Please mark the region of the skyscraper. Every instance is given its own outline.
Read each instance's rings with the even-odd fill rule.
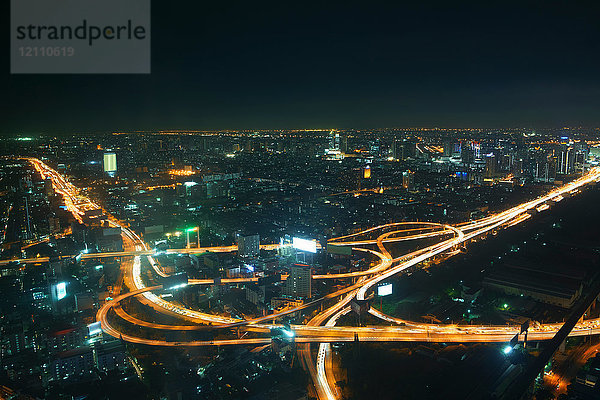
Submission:
[[[475,159],[474,150],[469,147],[466,148],[461,151],[461,158],[463,163],[466,164],[473,164]]]
[[[104,153],[103,161],[104,171],[106,173],[110,176],[114,176],[116,174],[117,168],[116,154],[112,152],[106,152],[108,153]]]
[[[392,144],[392,157],[397,160],[402,160],[403,158],[403,149],[400,141],[394,140]]]
[[[305,264],[293,264],[290,268],[290,273],[285,283],[284,294],[289,296],[305,298],[310,298],[312,294],[312,270],[310,266]]]
[[[334,131],[333,129],[330,133],[329,138],[329,150],[332,151],[339,151],[340,149],[340,137],[339,132]]]
[[[414,189],[414,172],[410,171],[405,171],[403,174],[403,187],[408,190],[410,190]]]
[[[348,139],[347,135],[344,135],[340,137],[340,149],[341,153],[345,154],[348,153]]]
[[[485,177],[486,178],[491,178],[495,177],[496,173],[496,158],[494,154],[489,154],[486,156]]]
[[[327,149],[325,149],[325,154],[329,160],[339,160],[344,157],[344,153],[341,149],[341,140],[339,132],[332,130],[329,135],[329,145]],[[347,141],[346,146],[347,148]]]
[[[401,160],[405,160],[408,158],[412,158],[416,157],[416,142],[411,140],[405,139],[401,141],[396,140],[393,142],[392,149],[392,155],[394,159]]]
[[[443,156],[446,157],[452,157],[454,152],[454,144],[452,140],[448,139],[445,139],[443,143]]]
[[[558,152],[558,173],[566,175],[566,174],[570,174],[574,172],[575,162],[575,153],[574,148],[567,145],[560,145]]]

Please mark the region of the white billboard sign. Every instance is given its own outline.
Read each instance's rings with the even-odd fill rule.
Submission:
[[[301,238],[294,237],[292,241],[292,244],[295,249],[303,251],[312,253],[316,253],[317,252],[316,241],[314,240],[301,239]]]
[[[390,284],[386,284],[384,285],[378,286],[378,296],[384,297],[383,296],[391,295],[393,291],[393,286],[390,282]]]

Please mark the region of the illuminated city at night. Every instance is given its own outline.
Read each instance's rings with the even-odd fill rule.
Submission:
[[[591,4],[558,2],[446,3],[199,4],[178,6],[144,0],[49,0],[12,0],[3,5],[12,27],[0,78],[4,91],[0,132],[0,399],[222,399],[333,400],[362,399],[548,399],[571,400],[600,399],[600,139],[599,10]]]

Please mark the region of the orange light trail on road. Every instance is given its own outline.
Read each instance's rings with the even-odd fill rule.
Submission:
[[[530,210],[544,211],[550,208],[548,201],[561,201],[565,193],[576,194],[583,185],[600,180],[600,169],[592,168],[587,174],[542,196],[509,209],[479,220],[466,222],[455,226],[419,222],[387,224],[329,240],[331,244],[352,246],[355,251],[366,251],[379,258],[379,262],[372,269],[343,274],[315,275],[315,279],[359,277],[358,281],[350,286],[327,295],[323,299],[344,296],[339,301],[316,316],[306,325],[295,325],[291,327],[298,343],[325,343],[339,341],[353,341],[355,333],[364,341],[484,342],[504,342],[510,340],[520,328],[516,326],[467,326],[425,324],[399,320],[372,309],[370,313],[379,318],[399,325],[390,327],[335,327],[337,319],[347,310],[347,304],[355,297],[360,300],[366,298],[367,291],[380,282],[437,255],[453,252],[455,248],[465,242],[523,222],[531,217]],[[149,322],[139,323],[137,318],[129,316],[118,306],[121,301],[132,296],[141,296],[159,311],[175,315],[195,323],[212,323],[220,327],[242,327],[259,331],[281,326],[264,322],[298,311],[319,303],[322,299],[283,312],[249,320],[243,320],[193,311],[167,301],[152,293],[161,287],[155,286],[147,288],[142,281],[140,257],[146,255],[157,275],[166,276],[152,260],[152,253],[137,234],[110,216],[111,226],[118,226],[136,248],[135,252],[119,252],[123,256],[136,254],[129,270],[130,277],[126,278],[133,287],[131,292],[117,297],[103,306],[98,312],[97,319],[107,334],[135,343],[164,346],[189,346],[261,344],[270,343],[270,338],[231,339],[212,341],[171,342],[122,334],[109,323],[107,316],[110,309],[114,308],[119,317],[154,329],[174,329]],[[92,202],[78,195],[77,189],[49,167],[37,159],[28,158],[43,177],[50,177],[56,190],[63,196],[67,208],[76,218],[81,217],[86,209],[100,208]],[[325,365],[328,352],[326,345],[320,345],[316,368],[309,368],[320,397],[330,399],[337,398],[336,389],[332,388]],[[409,238],[415,240],[449,235],[453,236],[428,247],[394,258],[384,244]],[[562,323],[533,326],[529,333],[530,340],[544,340],[552,338]],[[381,232],[376,239],[346,240],[388,229],[393,229],[410,224],[421,227],[422,233],[396,237],[403,229]],[[570,333],[574,336],[600,333],[600,319],[580,322]],[[214,280],[190,280],[190,284],[214,284]],[[235,246],[223,246],[213,251],[235,251]],[[355,246],[377,244],[378,251]],[[311,360],[310,352],[305,348],[301,351],[305,360]],[[252,282],[252,278],[246,280],[225,282],[221,283]]]

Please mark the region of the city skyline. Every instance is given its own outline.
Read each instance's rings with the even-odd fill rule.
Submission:
[[[147,398],[160,393],[187,398],[238,398],[245,393],[271,395],[273,376],[281,381],[277,391],[319,399],[367,398],[369,390],[386,399],[406,386],[418,399],[432,390],[440,396],[453,381],[455,398],[503,393],[507,399],[533,385],[538,393],[570,394],[588,387],[579,381],[578,368],[563,373],[569,362],[549,362],[554,354],[567,354],[579,363],[595,363],[593,344],[580,344],[581,339],[600,333],[600,320],[594,301],[600,291],[595,272],[600,259],[595,251],[600,169],[600,143],[596,132],[583,129],[533,132],[526,130],[425,130],[356,132],[351,130],[143,134],[0,138],[0,220],[4,222],[0,243],[0,280],[5,296],[0,303],[7,316],[0,324],[0,383],[46,398],[89,392],[78,384],[91,379],[105,394],[138,389]],[[421,354],[444,356],[453,351],[442,378],[430,385],[427,372],[390,380],[377,369],[360,370],[385,350],[386,366],[401,364],[430,369],[440,364]],[[474,375],[473,369],[481,371],[478,385],[462,384]],[[541,382],[534,377],[542,371],[547,372]]]
[[[0,260],[0,398],[38,399],[343,400],[355,399],[590,400],[600,399],[600,73],[600,3],[588,1],[383,1],[172,3],[147,0],[9,0],[0,4],[9,34],[0,61]]]

